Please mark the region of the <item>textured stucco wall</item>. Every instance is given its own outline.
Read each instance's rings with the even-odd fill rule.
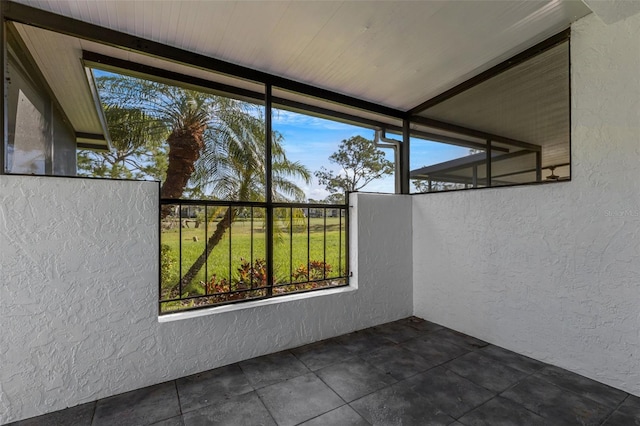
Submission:
[[[352,212],[359,231],[352,239],[353,247],[366,247],[367,253],[357,257],[356,289],[342,289],[288,297],[259,306],[208,315],[203,315],[159,323],[157,314],[158,238],[158,185],[154,183],[15,176],[0,176],[0,270],[3,276],[0,291],[0,424],[49,412],[261,355],[408,316],[412,313],[411,250],[411,202],[409,198],[368,195],[355,195]],[[402,237],[401,243],[384,244],[393,237]],[[393,222],[388,228],[379,226],[379,222]]]
[[[607,26],[592,15],[577,22],[572,28],[572,181],[540,186],[493,189],[416,196],[413,201],[414,259],[414,314],[524,354],[568,369],[640,396],[640,15]]]

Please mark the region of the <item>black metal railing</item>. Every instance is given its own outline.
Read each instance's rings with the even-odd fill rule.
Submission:
[[[161,200],[160,219],[161,226],[159,308],[161,314],[316,290],[348,285],[348,209],[346,204],[271,203],[200,200]],[[270,232],[273,238],[267,238]]]

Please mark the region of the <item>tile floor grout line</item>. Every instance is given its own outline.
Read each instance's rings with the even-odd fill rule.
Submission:
[[[460,415],[461,416],[456,417],[448,413],[447,414],[458,422],[461,417],[482,406],[499,396],[500,393],[487,388],[465,377],[460,375],[454,371],[449,369],[442,365],[445,370],[450,372],[458,377],[468,381],[477,386],[485,390],[494,394],[493,396],[479,405],[474,407]]]
[[[92,426],[94,421],[96,411],[97,407],[98,400],[94,400],[96,401],[93,401],[93,408],[90,423],[89,421],[89,426]]]
[[[372,425],[374,423],[370,422],[369,421],[369,420],[365,418],[363,414],[359,411],[358,411],[356,407],[351,406],[351,403],[347,403],[347,405],[359,415],[368,425]]]
[[[476,406],[457,417],[455,417],[447,413],[449,415],[456,421],[460,422],[460,419],[466,415],[479,408],[487,404],[491,401],[492,401],[499,396],[499,394],[495,394],[494,396],[490,398],[486,401],[477,406]]]
[[[254,391],[261,403],[265,408],[270,417],[273,421],[275,425],[280,426],[278,422],[276,420],[273,414],[267,405],[261,397],[257,389],[254,389]]]
[[[509,401],[518,405],[528,411],[544,419],[549,419],[545,416],[541,414],[543,413],[538,413],[521,404],[520,403],[502,395],[507,391],[512,389],[524,381],[532,377],[544,368],[544,366],[530,373],[517,382],[505,389],[497,395]],[[552,383],[548,382],[548,383],[561,389],[563,389]],[[545,363],[544,363],[546,365],[550,365]]]
[[[627,394],[623,400],[606,416],[600,424],[600,425],[604,425],[612,416],[624,403],[628,398],[629,400],[630,395],[628,392]]]
[[[177,384],[177,379],[175,380],[173,380],[177,398],[180,414],[181,417],[184,414],[182,409],[182,405],[180,397],[180,395]]]
[[[348,402],[339,394],[314,371],[313,374],[335,394],[346,404],[349,404],[349,402]]]
[[[544,375],[536,376],[536,377],[561,389],[565,391],[570,392],[575,395],[581,396],[586,398],[593,402],[602,406],[608,409],[608,406],[601,402],[596,400],[589,396],[585,394],[579,393],[573,390],[559,384],[555,383]],[[544,363],[547,364],[542,368],[536,371],[534,374],[538,373],[549,366],[566,371],[572,374],[575,374],[582,378],[585,378],[594,382],[600,385],[610,387],[610,386],[605,384],[589,378],[559,367],[549,364]],[[625,393],[626,395],[623,401],[628,397],[629,393],[616,388],[611,388]]]

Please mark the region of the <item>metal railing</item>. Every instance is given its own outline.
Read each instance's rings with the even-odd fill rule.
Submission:
[[[348,209],[346,204],[271,203],[200,200],[161,200],[160,219],[161,228],[159,306],[160,314],[273,297],[283,295],[348,285]],[[273,237],[267,239],[269,232]]]

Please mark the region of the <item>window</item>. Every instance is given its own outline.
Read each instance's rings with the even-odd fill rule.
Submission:
[[[445,190],[503,186],[539,182],[555,182],[570,179],[570,125],[569,50],[568,33],[564,32],[546,41],[506,63],[497,66],[498,72],[492,69],[413,110],[413,134],[422,139],[412,143],[411,176],[414,192],[428,192]],[[446,147],[443,142],[451,145]]]
[[[6,75],[8,132],[5,143],[5,160],[4,169],[6,173],[42,175],[74,175],[76,167],[75,154],[76,144],[75,135],[56,99],[27,50],[22,47],[15,28],[11,26],[8,32],[7,63]]]

